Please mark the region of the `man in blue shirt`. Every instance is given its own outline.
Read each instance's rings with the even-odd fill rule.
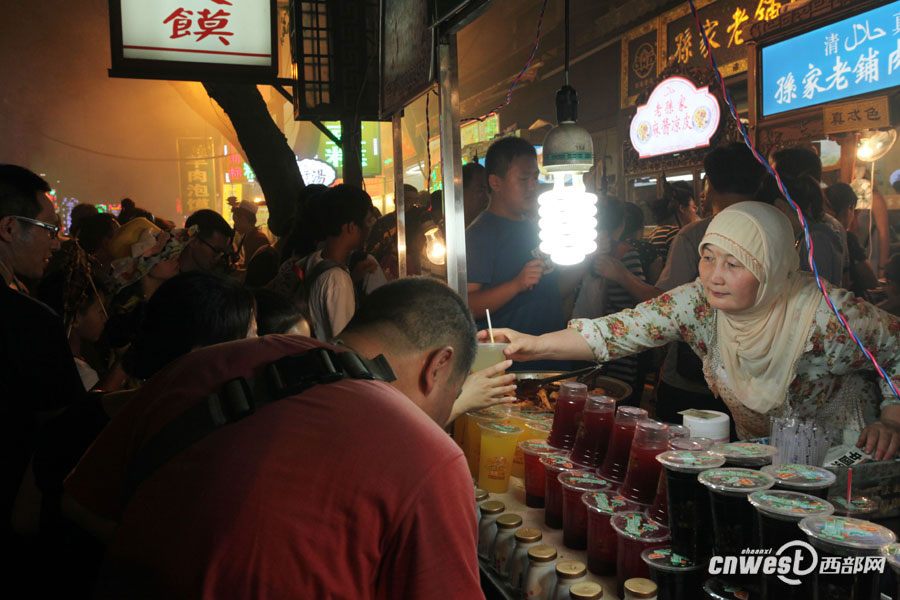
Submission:
[[[539,227],[533,218],[536,214],[539,170],[535,148],[528,142],[518,137],[508,137],[495,142],[488,150],[485,165],[490,191],[490,205],[466,230],[468,285],[468,303],[480,330],[486,328],[485,310],[490,309],[493,327],[507,327],[520,332],[537,335],[566,328],[566,320],[563,312],[561,288],[574,288],[575,277],[564,276],[561,281],[559,269],[539,258]],[[513,364],[512,370],[534,370],[567,368],[569,364],[552,360]]]

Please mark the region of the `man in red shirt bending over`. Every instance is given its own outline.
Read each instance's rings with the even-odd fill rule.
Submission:
[[[66,512],[111,543],[98,585],[100,597],[129,598],[241,599],[328,598],[366,599],[482,597],[476,553],[477,527],[472,484],[463,454],[442,429],[474,358],[476,345],[474,320],[460,298],[443,284],[423,279],[405,279],[383,287],[370,294],[332,347],[306,337],[271,335],[196,350],[155,375],[110,423],[66,480]],[[384,355],[397,377],[392,383],[346,378],[266,403],[250,415],[220,427],[180,450],[135,484],[135,466],[162,429],[210,398],[227,381],[244,376],[256,390],[268,364],[321,346],[369,359]]]

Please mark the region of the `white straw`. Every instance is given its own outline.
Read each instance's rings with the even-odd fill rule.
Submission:
[[[492,345],[494,343],[494,337],[491,322],[490,313],[489,309],[486,309],[486,318],[488,326],[489,334]]]

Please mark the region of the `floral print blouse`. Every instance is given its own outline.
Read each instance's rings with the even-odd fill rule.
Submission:
[[[597,361],[603,362],[675,341],[686,341],[703,361],[707,382],[732,410],[740,437],[767,436],[770,416],[804,418],[829,422],[846,429],[860,429],[865,426],[864,413],[873,413],[871,403],[878,395],[875,389],[876,382],[881,386],[882,405],[900,403],[884,381],[880,381],[874,367],[848,334],[823,298],[809,332],[805,351],[794,364],[795,376],[789,387],[786,402],[766,415],[753,412],[742,405],[729,392],[727,379],[718,359],[716,344],[716,310],[709,305],[699,280],[680,286],[632,309],[597,319],[574,319],[569,326],[579,331],[589,344]],[[845,291],[825,284],[829,296],[867,348],[872,352],[896,385],[900,388],[900,323],[898,319]]]

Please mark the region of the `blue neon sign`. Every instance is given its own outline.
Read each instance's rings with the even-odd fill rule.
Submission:
[[[900,0],[784,41],[762,48],[761,72],[763,117],[900,85]]]

